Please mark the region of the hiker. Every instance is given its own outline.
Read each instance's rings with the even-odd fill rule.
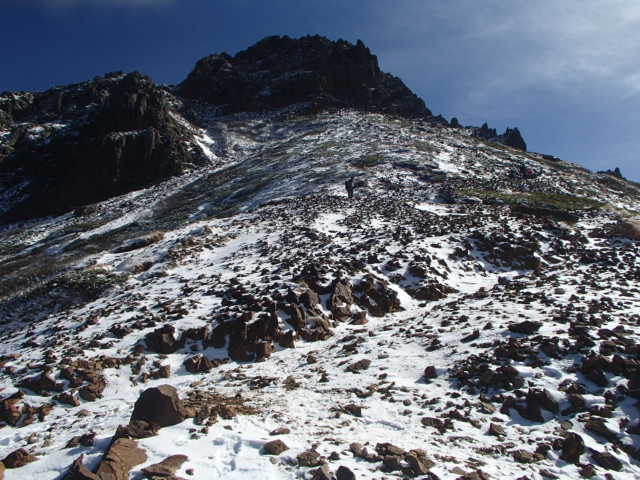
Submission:
[[[354,188],[354,177],[349,178],[345,183],[346,191],[347,189],[348,198],[351,199],[353,198]]]

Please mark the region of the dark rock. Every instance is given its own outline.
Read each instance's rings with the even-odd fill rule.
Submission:
[[[377,59],[360,40],[354,45],[343,40],[333,42],[321,36],[309,36],[298,39],[274,36],[265,38],[250,48],[231,57],[225,53],[212,55],[197,62],[195,68],[178,88],[179,93],[188,98],[196,98],[218,105],[223,105],[226,113],[245,111],[262,111],[302,102],[311,102],[318,108],[330,106],[353,106],[364,109],[407,116],[429,117],[430,113],[423,101],[418,98],[398,79],[379,70]]]
[[[423,451],[413,450],[405,455],[405,459],[409,465],[412,475],[425,475],[429,474],[429,470],[436,464],[427,458]]]
[[[435,367],[436,366],[427,366],[424,371],[424,378],[427,379],[432,379],[437,378],[437,371]]]
[[[275,429],[269,433],[269,434],[273,436],[278,435],[283,435],[288,434],[290,433],[290,429],[286,427],[280,427],[276,429]]]
[[[69,128],[48,130],[46,141],[30,140],[27,135],[21,135],[21,139],[8,154],[0,155],[0,174],[12,173],[13,182],[30,181],[24,200],[0,218],[0,223],[59,213],[130,191],[156,181],[181,173],[186,164],[205,162],[204,156],[190,153],[184,140],[190,136],[189,130],[172,116],[176,100],[165,88],[155,86],[148,77],[136,72],[127,75],[55,88],[48,91],[31,94],[31,101],[12,113],[22,120],[45,124],[53,119],[69,124]]]
[[[97,477],[101,480],[128,480],[130,471],[133,467],[146,461],[147,457],[145,451],[138,447],[137,442],[134,440],[123,438],[117,438],[111,445],[102,460],[96,472]]]
[[[612,442],[618,440],[618,434],[613,431],[606,425],[605,421],[601,418],[591,418],[585,425],[586,430],[594,433]]]
[[[376,444],[375,450],[379,455],[384,456],[397,456],[402,457],[406,454],[405,450],[390,443],[380,443]]]
[[[142,469],[142,472],[145,477],[150,480],[156,480],[158,477],[171,479],[176,471],[180,469],[184,463],[188,460],[188,457],[184,455],[173,455],[168,457],[159,463],[151,465]]]
[[[491,422],[487,433],[491,435],[499,437],[505,435],[505,429],[501,425]]]
[[[278,455],[285,451],[289,448],[282,440],[278,439],[271,441],[264,444],[263,449],[266,454],[273,455]]]
[[[134,408],[130,421],[141,420],[163,427],[177,424],[183,422],[187,417],[187,413],[179,397],[176,388],[167,384],[162,386],[150,388],[144,391],[136,402]]]
[[[145,340],[148,349],[152,352],[166,354],[174,353],[181,347],[180,342],[177,341],[174,335],[176,329],[171,325],[165,325],[146,335]]]
[[[14,451],[2,460],[3,465],[8,469],[19,468],[27,464],[38,460],[38,458],[30,454],[27,450],[23,449],[19,449]]]
[[[615,457],[611,453],[607,452],[602,452],[592,451],[591,457],[596,464],[601,467],[608,470],[613,470],[618,471],[622,470],[622,463]]]
[[[365,370],[369,368],[371,364],[371,361],[367,359],[362,359],[348,366],[346,370],[353,373],[357,373],[363,370]]]
[[[349,468],[344,466],[341,466],[337,469],[336,474],[336,480],[356,480],[356,476],[355,475]]]
[[[84,455],[80,455],[72,464],[67,472],[63,478],[63,480],[99,480],[96,474],[92,472],[86,467],[84,466],[83,461]]]
[[[159,426],[143,420],[132,420],[127,426],[119,426],[114,436],[117,438],[126,438],[139,439],[151,437],[157,435],[159,431]]]
[[[330,470],[328,465],[325,464],[311,473],[313,473],[311,480],[333,480],[333,477]]]
[[[527,321],[529,320],[518,323],[510,324],[508,327],[509,330],[515,333],[527,334],[528,335],[535,333],[539,330],[542,325],[542,322],[532,321]]]
[[[579,463],[580,456],[585,452],[584,442],[581,436],[577,433],[569,432],[561,442],[561,451],[560,458],[567,462],[576,464]]]
[[[314,467],[322,465],[322,459],[320,455],[317,451],[313,450],[306,450],[298,455],[296,458],[299,466]]]
[[[199,373],[205,373],[210,371],[215,365],[203,355],[199,354],[194,356],[190,357],[185,360],[184,365],[187,371],[194,374]]]
[[[90,447],[94,444],[95,436],[95,432],[89,432],[89,433],[77,436],[72,437],[66,444],[65,448],[72,448],[81,445],[86,447]]]

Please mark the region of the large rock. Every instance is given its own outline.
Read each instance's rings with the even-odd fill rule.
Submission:
[[[130,471],[133,467],[146,461],[147,457],[145,451],[138,447],[135,440],[120,438],[114,441],[105,455],[98,468],[96,474],[99,480],[128,480]]]
[[[584,441],[580,435],[576,433],[570,432],[566,436],[562,441],[560,446],[561,450],[560,458],[569,463],[578,464],[580,457],[585,451]]]
[[[187,412],[174,387],[169,385],[162,385],[162,386],[150,388],[144,391],[136,402],[134,408],[130,421],[142,420],[161,427],[173,425],[180,423],[187,418]]]
[[[173,455],[168,457],[159,463],[151,465],[142,469],[142,472],[146,479],[154,480],[160,478],[173,479],[175,473],[188,459],[188,457],[184,455]]]
[[[23,466],[27,464],[38,460],[38,458],[30,454],[27,450],[23,449],[17,449],[11,453],[6,457],[2,460],[2,464],[9,469],[18,468]]]
[[[63,480],[100,480],[97,475],[92,472],[84,465],[83,461],[84,455],[80,455],[72,464],[66,474]]]

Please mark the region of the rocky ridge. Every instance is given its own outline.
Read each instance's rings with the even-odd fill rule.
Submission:
[[[3,199],[0,205],[0,224],[57,214],[153,184],[188,171],[216,164],[225,147],[215,135],[211,137],[201,128],[209,123],[208,117],[245,112],[266,112],[295,105],[297,110],[312,113],[330,109],[348,108],[420,119],[445,126],[447,120],[433,116],[424,103],[397,78],[380,70],[377,59],[360,40],[354,45],[343,40],[331,41],[321,36],[309,36],[296,39],[275,36],[266,38],[232,57],[226,53],[211,55],[200,60],[185,80],[175,87],[157,86],[148,76],[138,73],[113,72],[86,82],[53,88],[44,92],[5,92],[0,95],[0,187]],[[525,150],[526,146],[517,129],[508,129],[503,136],[485,126],[470,131],[484,138]]]

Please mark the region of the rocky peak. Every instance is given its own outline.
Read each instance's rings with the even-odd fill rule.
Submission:
[[[200,60],[184,82],[179,85],[178,93],[184,97],[198,99],[223,106],[226,113],[245,111],[262,111],[298,103],[308,102],[317,107],[344,106],[414,117],[428,117],[432,115],[423,102],[397,78],[383,72],[379,69],[377,57],[359,40],[355,45],[343,40],[333,41],[321,36],[308,36],[296,39],[285,36],[271,36],[232,57],[225,53],[208,56]]]
[[[507,128],[503,134],[499,135],[495,128],[490,128],[486,122],[480,127],[472,127],[472,131],[474,136],[499,143],[524,151],[528,150],[526,144],[518,128]],[[452,120],[452,126],[454,126]]]

